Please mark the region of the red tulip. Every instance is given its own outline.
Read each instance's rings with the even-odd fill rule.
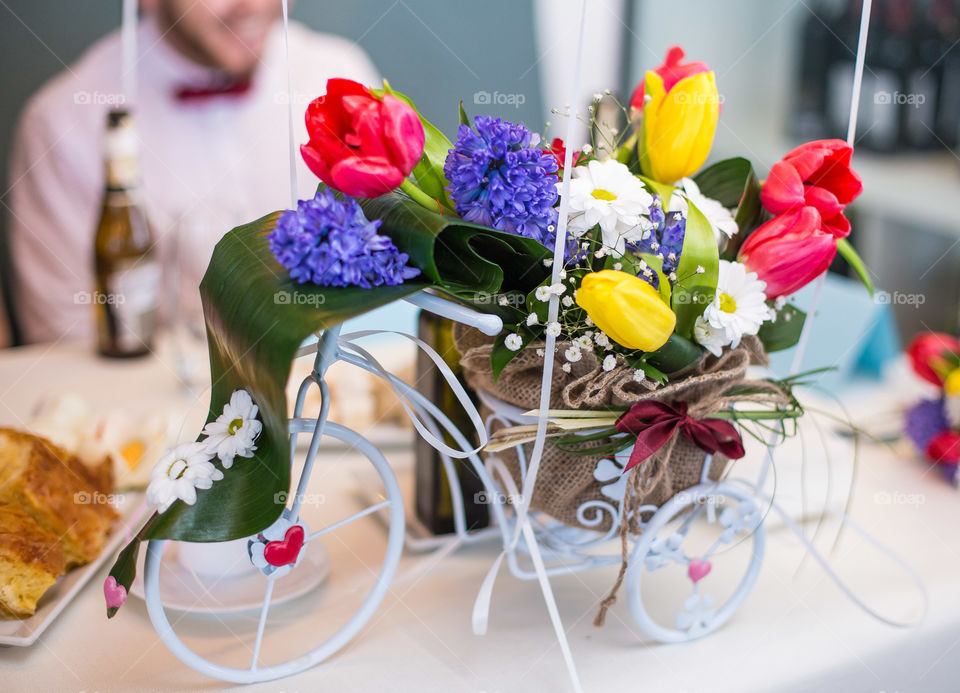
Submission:
[[[915,373],[920,377],[938,387],[942,387],[945,377],[954,367],[944,356],[949,353],[960,354],[960,340],[948,334],[933,332],[927,332],[915,336],[906,349],[907,356]]]
[[[948,429],[937,434],[931,439],[927,446],[925,453],[929,460],[935,463],[950,466],[957,466],[960,462],[960,435],[955,431]]]
[[[849,167],[853,148],[844,141],[834,139],[809,142],[794,149],[780,161],[773,165],[761,191],[761,202],[771,213],[778,214],[806,205],[816,207],[821,216],[823,229],[840,239],[850,234],[850,223],[843,214],[844,208],[862,192],[862,182],[858,174]]]
[[[560,138],[554,138],[551,143],[548,150],[556,159],[558,166],[557,176],[561,177],[565,162],[566,148],[564,141]],[[572,163],[575,167],[578,160],[581,155],[581,151],[575,151],[572,156]]]
[[[669,92],[674,85],[683,78],[696,74],[710,71],[709,67],[701,61],[694,61],[686,63],[681,62],[685,54],[683,49],[679,46],[672,46],[668,51],[663,64],[653,70],[663,79],[665,92]],[[641,80],[637,86],[631,98],[630,105],[631,110],[642,111],[644,105],[645,87],[645,81]]]
[[[765,223],[748,236],[739,251],[738,260],[744,263],[749,270],[756,273],[760,279],[766,282],[765,295],[770,299],[792,294],[826,271],[836,252],[836,237],[821,230],[821,218],[815,207],[805,206],[780,215]]]
[[[310,142],[301,146],[301,154],[308,167],[326,184],[348,195],[367,198],[377,197],[398,187],[420,159],[424,150],[425,134],[419,116],[411,106],[391,94],[384,94],[380,99],[360,83],[344,79],[330,79],[327,83],[327,93],[308,104],[305,117]]]

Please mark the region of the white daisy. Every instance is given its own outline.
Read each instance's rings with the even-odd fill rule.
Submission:
[[[608,354],[604,359],[602,363],[602,369],[605,371],[612,371],[616,366],[616,358],[613,354]]]
[[[670,199],[670,209],[681,211],[685,216],[688,212],[686,201],[689,200],[705,217],[713,230],[718,244],[723,240],[733,237],[738,231],[738,227],[732,213],[718,201],[703,195],[695,182],[689,178],[683,178],[679,183],[675,193]]]
[[[505,337],[504,346],[505,344],[506,348],[512,351],[518,351],[522,346],[522,338],[520,334],[515,333],[511,333]]]
[[[151,473],[151,478],[146,493],[147,504],[156,507],[158,512],[163,513],[178,499],[190,505],[194,504],[197,498],[196,489],[210,489],[213,483],[223,478],[223,472],[210,462],[213,455],[204,441],[182,444],[168,451],[156,464]]]
[[[748,272],[745,266],[739,263],[720,260],[717,291],[715,298],[706,308],[702,317],[709,323],[710,327],[723,332],[723,344],[736,348],[739,344],[743,335],[755,335],[764,321],[769,320],[774,314],[766,304],[765,291],[766,283],[758,279],[756,273]],[[704,335],[705,339],[712,341],[716,337]]]
[[[722,351],[722,347],[728,343],[725,337],[725,331],[720,328],[714,328],[701,314],[696,321],[693,330],[693,339],[698,343],[709,351],[714,355],[719,357]]]
[[[211,454],[219,457],[224,468],[229,469],[232,465],[235,457],[252,457],[256,447],[253,443],[261,433],[262,424],[258,419],[258,409],[247,391],[241,389],[233,392],[230,401],[224,406],[222,414],[214,421],[207,424],[202,431],[209,436],[205,442]]]
[[[604,244],[615,257],[622,257],[626,242],[636,242],[648,236],[652,225],[647,216],[653,197],[629,170],[627,166],[613,159],[602,162],[592,161],[586,166],[575,167],[574,177],[570,182],[570,205],[569,230],[579,238],[599,223]]]

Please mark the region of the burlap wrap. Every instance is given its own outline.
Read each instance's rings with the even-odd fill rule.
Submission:
[[[697,419],[727,407],[733,400],[722,395],[733,384],[744,382],[747,366],[768,363],[759,340],[747,336],[738,348],[725,351],[719,358],[708,354],[694,366],[672,376],[669,384],[658,388],[649,380],[636,382],[633,369],[619,356],[616,368],[605,372],[596,356],[585,350],[580,361],[571,364],[571,373],[562,371],[563,353],[570,343],[559,343],[554,372],[550,408],[595,409],[613,406],[625,407],[640,400],[653,399],[669,402],[687,401],[690,415]],[[599,524],[583,524],[598,519],[597,511],[589,511],[584,519],[578,517],[577,511],[586,501],[611,501],[600,492],[604,485],[593,477],[600,456],[575,455],[548,444],[542,457],[531,506],[568,525],[607,532],[614,518],[604,512]],[[458,324],[453,332],[465,378],[474,389],[484,391],[501,400],[527,410],[538,408],[544,358],[535,353],[543,344],[531,344],[515,357],[494,382],[490,358],[494,340],[471,328]],[[676,433],[664,447],[635,469],[628,485],[625,516],[630,518],[630,533],[639,534],[641,522],[649,519],[649,513],[627,512],[642,505],[660,506],[677,493],[698,484],[706,454],[683,436]],[[517,454],[513,448],[495,453],[507,466],[519,488],[522,484]],[[719,453],[713,457],[708,474],[711,481],[721,478],[729,461]],[[751,396],[750,400],[784,404],[783,394],[771,384],[768,395]],[[527,444],[523,446],[528,460],[534,445]]]

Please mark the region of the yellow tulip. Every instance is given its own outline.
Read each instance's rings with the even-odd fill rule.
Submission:
[[[944,393],[952,396],[960,394],[960,368],[951,371],[946,378],[944,382]]]
[[[656,72],[647,71],[645,79],[646,93],[649,97],[643,109],[643,133],[638,144],[642,171],[659,182],[671,184],[696,172],[704,163],[711,149],[719,114],[719,97],[713,72],[702,72],[681,79],[667,93],[664,89],[663,80]]]
[[[576,303],[586,311],[597,327],[622,346],[648,352],[655,351],[665,343],[673,332],[676,324],[676,315],[663,300],[658,291],[645,281],[629,273],[615,270],[603,270],[585,275],[576,294]]]

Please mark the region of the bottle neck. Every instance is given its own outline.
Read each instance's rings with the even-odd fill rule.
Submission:
[[[140,148],[133,119],[128,113],[118,116],[112,116],[105,135],[104,148],[106,171],[106,186],[107,190],[127,191],[136,189],[140,182]]]
[[[108,156],[106,160],[106,190],[110,192],[134,192],[139,187],[140,179],[139,163],[135,156]]]

